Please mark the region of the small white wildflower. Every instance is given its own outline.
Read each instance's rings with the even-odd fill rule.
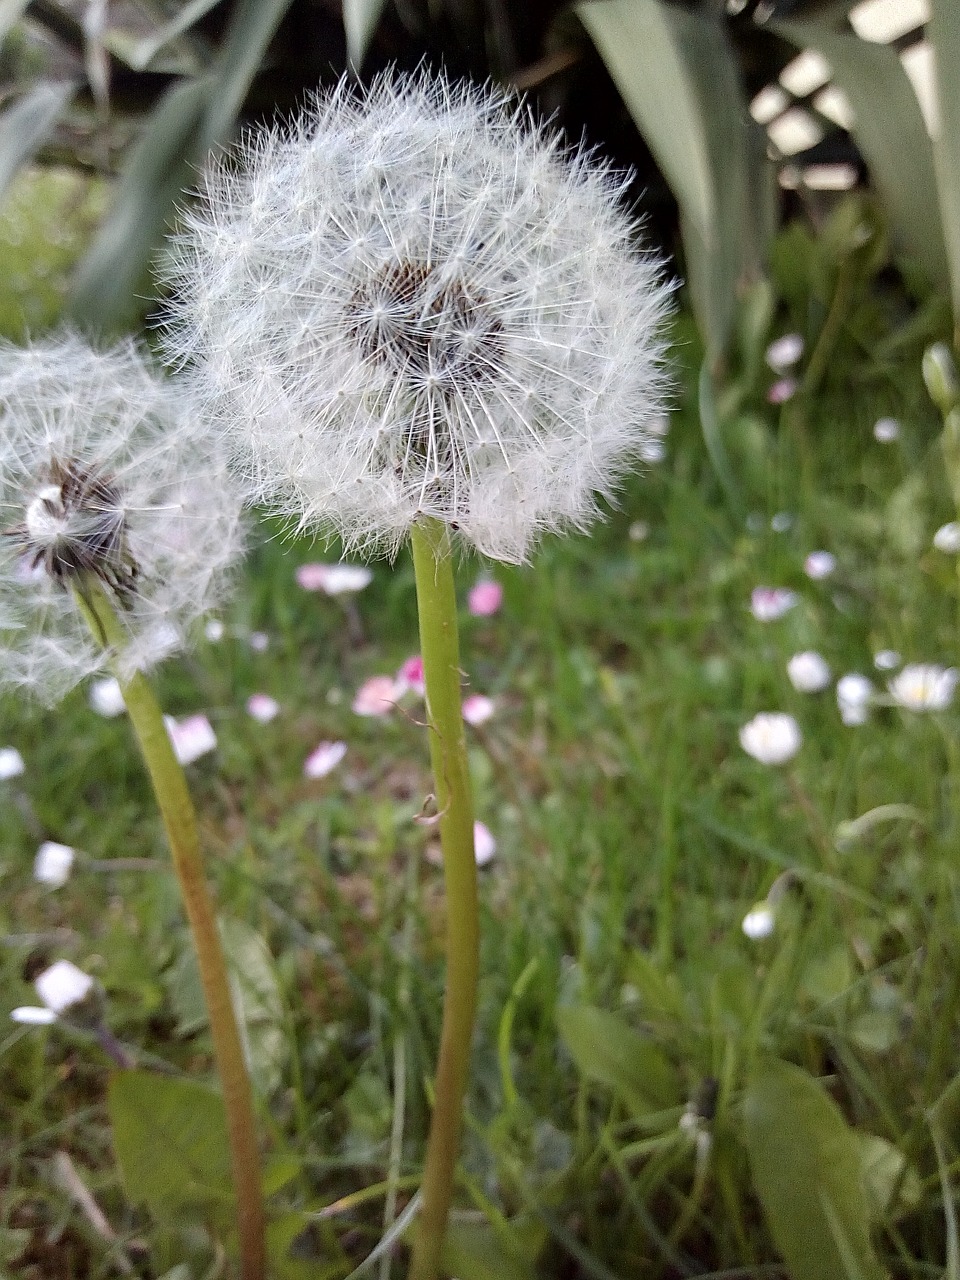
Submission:
[[[742,747],[750,755],[761,763],[769,765],[778,765],[786,763],[796,755],[802,744],[801,731],[795,718],[785,713],[760,713],[741,728],[739,736]]]
[[[22,755],[13,747],[0,748],[0,780],[7,780],[25,773],[25,765]]]
[[[934,535],[933,540],[934,548],[946,554],[954,555],[960,553],[960,522],[953,521],[945,524],[938,529]]]
[[[205,623],[204,632],[206,639],[211,643],[219,643],[223,638],[225,634],[225,628],[223,622],[218,619],[210,619]]]
[[[269,647],[270,641],[268,634],[262,631],[251,631],[248,637],[248,642],[250,647],[254,652],[261,653],[266,652]]]
[[[874,436],[877,441],[883,443],[892,443],[900,437],[900,423],[892,417],[883,417],[876,422],[873,429]]]
[[[165,716],[164,719],[176,757],[180,764],[185,765],[193,763],[203,755],[215,749],[217,745],[216,735],[208,718],[202,714],[195,714],[178,721],[170,716]]]
[[[491,719],[495,712],[495,704],[493,700],[485,695],[477,693],[469,695],[464,699],[462,706],[462,714],[465,721],[474,726],[479,726]]]
[[[804,562],[804,570],[808,577],[814,580],[822,580],[830,576],[836,570],[836,557],[827,550],[817,550],[808,554]]]
[[[827,687],[831,680],[830,668],[824,657],[815,651],[803,651],[792,656],[787,663],[788,678],[797,691],[805,693],[818,692]]]
[[[33,984],[44,1005],[56,1015],[60,1015],[69,1008],[85,999],[95,985],[94,979],[71,962],[60,960],[40,973]]]
[[[92,682],[89,691],[89,702],[92,709],[98,714],[105,718],[115,718],[124,712],[126,708],[121,686],[115,677],[105,677]]]
[[[211,167],[201,204],[188,210],[167,267],[172,301],[165,346],[175,363],[194,363],[195,383],[207,415],[232,439],[256,493],[302,524],[338,532],[348,549],[396,551],[416,519],[436,517],[493,559],[522,562],[545,531],[587,525],[597,512],[595,493],[609,495],[654,438],[648,424],[662,417],[664,380],[660,325],[670,297],[656,260],[635,251],[636,223],[619,205],[626,180],[581,151],[565,157],[559,139],[498,90],[453,84],[423,75],[384,74],[366,91],[346,80],[316,100],[294,128],[259,133],[240,154]]]
[[[838,706],[843,723],[848,726],[856,726],[864,724],[868,718],[870,705],[874,692],[874,686],[867,677],[859,673],[847,673],[837,681],[836,693]]]
[[[763,901],[754,905],[743,918],[741,927],[746,937],[752,940],[759,940],[769,937],[773,932],[775,925],[775,911],[767,901]]]
[[[889,649],[885,649],[877,652],[874,656],[874,666],[879,670],[885,671],[892,670],[900,664],[901,660],[901,655],[896,651]]]
[[[69,878],[76,855],[74,848],[57,842],[47,841],[40,846],[34,861],[34,878],[39,882],[55,888],[63,886]]]
[[[53,1024],[58,1016],[50,1009],[46,1007],[26,1006],[18,1006],[11,1011],[10,1016],[11,1020],[19,1024],[36,1026]]]
[[[775,373],[782,373],[797,363],[803,355],[805,345],[803,337],[796,333],[789,333],[771,343],[766,350],[765,357],[768,365]]]
[[[888,686],[891,695],[897,704],[906,709],[916,711],[940,711],[946,709],[952,701],[960,673],[956,668],[947,668],[934,664],[911,664],[906,666],[890,682]]]
[[[789,531],[794,522],[794,517],[788,512],[782,511],[776,513],[771,517],[770,526],[773,532],[781,533]]]
[[[756,619],[764,622],[778,620],[799,603],[799,596],[794,591],[784,588],[774,588],[762,586],[754,589],[751,594],[751,612]]]
[[[0,683],[25,688],[51,703],[86,676],[114,661],[122,675],[150,667],[184,643],[190,623],[209,608],[223,588],[225,571],[240,553],[240,500],[218,448],[181,392],[152,373],[131,341],[102,352],[91,349],[77,336],[64,334],[22,349],[0,342]],[[92,637],[73,594],[94,579],[114,598],[125,641],[117,654],[109,654]]]
[[[632,542],[644,542],[650,535],[650,526],[648,522],[643,520],[638,520],[631,523],[627,534]]]

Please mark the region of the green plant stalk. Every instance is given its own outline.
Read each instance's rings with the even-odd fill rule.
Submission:
[[[446,937],[447,977],[433,1107],[422,1185],[422,1200],[409,1273],[410,1280],[435,1280],[440,1273],[442,1251],[452,1196],[476,1008],[479,967],[479,919],[472,805],[461,702],[458,631],[451,547],[446,527],[434,519],[413,525],[412,535],[431,760],[435,782],[447,906]]]
[[[252,1090],[246,1065],[213,903],[206,885],[195,812],[182,768],[177,760],[159,706],[144,675],[137,673],[120,681],[126,707],[143,756],[161,814],[194,943],[226,1111],[236,1203],[241,1280],[263,1280],[266,1274],[265,1218]],[[122,627],[113,606],[98,582],[89,578],[75,591],[77,602],[98,642],[115,651],[125,641]]]

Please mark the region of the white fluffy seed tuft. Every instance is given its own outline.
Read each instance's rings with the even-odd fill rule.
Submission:
[[[80,337],[67,333],[21,348],[0,342],[0,685],[21,687],[51,704],[86,676],[115,661],[121,675],[148,668],[186,643],[189,625],[222,596],[228,570],[242,551],[239,492],[227,472],[224,450],[212,442],[187,398],[151,371],[132,341],[103,352],[91,349]],[[75,593],[87,578],[97,579],[113,599],[126,636],[121,652],[109,656],[95,643],[77,605]]]
[[[350,550],[394,554],[417,517],[437,517],[489,557],[521,562],[544,532],[586,525],[597,513],[596,494],[608,495],[654,444],[664,407],[663,339],[658,335],[670,298],[657,260],[636,250],[636,223],[620,206],[625,179],[581,150],[565,155],[557,139],[500,91],[394,74],[360,92],[346,81],[316,101],[292,129],[258,133],[208,173],[201,203],[187,212],[166,271],[174,301],[164,332],[171,361],[192,367],[195,390],[209,418],[227,435],[255,498],[271,503],[300,527],[320,527],[339,535]]]

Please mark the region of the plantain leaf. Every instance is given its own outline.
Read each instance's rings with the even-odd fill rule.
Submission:
[[[925,32],[933,50],[940,120],[938,134],[933,141],[940,209],[950,270],[954,321],[960,333],[960,147],[958,143],[960,127],[960,9],[955,0],[932,0],[931,17]]]
[[[346,35],[348,60],[356,70],[361,67],[368,45],[385,8],[386,0],[343,0],[343,18]]]
[[[946,286],[949,278],[943,226],[938,209],[937,182],[933,150],[916,94],[895,49],[827,29],[817,23],[777,22],[774,28],[799,47],[817,49],[832,66],[833,80],[847,95],[855,116],[853,132],[890,217],[892,229],[901,246],[920,263],[933,284]]]
[[[185,33],[208,12],[221,2],[221,0],[190,0],[173,18],[159,26],[154,32],[130,45],[123,53],[124,60],[133,70],[143,70],[149,65],[158,52]]]
[[[791,1064],[774,1060],[758,1066],[748,1084],[743,1101],[744,1138],[754,1183],[770,1232],[793,1280],[882,1280],[883,1272],[869,1239],[870,1208],[864,1184],[862,1151],[858,1135],[848,1127],[837,1105],[808,1073]]]
[[[585,1077],[611,1089],[621,1097],[636,1116],[677,1105],[680,1100],[679,1082],[673,1066],[654,1042],[631,1028],[615,1014],[590,1006],[566,1006],[558,1009],[556,1017],[561,1036],[577,1067]]]
[[[764,151],[750,135],[755,128],[748,115],[736,58],[719,13],[690,11],[653,0],[603,0],[599,3],[578,3],[576,11],[603,58],[631,114],[681,206],[683,238],[693,303],[713,360],[721,356],[730,335],[740,277],[755,273],[765,259],[771,225],[772,176]]]
[[[225,33],[213,71],[217,82],[215,91],[210,98],[204,122],[203,136],[205,147],[213,147],[227,138],[269,45],[292,0],[238,0]]]
[[[206,1220],[212,1217],[226,1225],[232,1219],[233,1199],[225,1107],[219,1094],[194,1081],[163,1076],[143,1070],[116,1071],[110,1081],[107,1099],[114,1145],[127,1193],[134,1204],[144,1203],[159,1221],[179,1225],[185,1217]]]
[[[163,232],[173,203],[188,180],[190,159],[195,155],[198,137],[211,88],[210,80],[197,80],[178,83],[164,96],[136,145],[117,186],[112,206],[91,248],[79,267],[66,314],[76,322],[105,333],[117,332],[130,325],[143,305],[138,293],[146,282],[149,259]]]
[[[22,97],[0,115],[0,199],[17,171],[37,150],[72,97],[76,87],[73,82],[47,83],[40,84]]]

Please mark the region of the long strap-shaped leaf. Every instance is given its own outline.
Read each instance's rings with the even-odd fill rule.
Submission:
[[[41,83],[0,114],[0,199],[17,171],[39,148],[75,91],[76,85],[71,82],[58,83]]]
[[[950,271],[955,330],[960,346],[960,7],[955,0],[932,0],[931,18],[927,30],[927,36],[933,48],[940,122],[937,135],[934,141],[934,151],[940,207]]]

